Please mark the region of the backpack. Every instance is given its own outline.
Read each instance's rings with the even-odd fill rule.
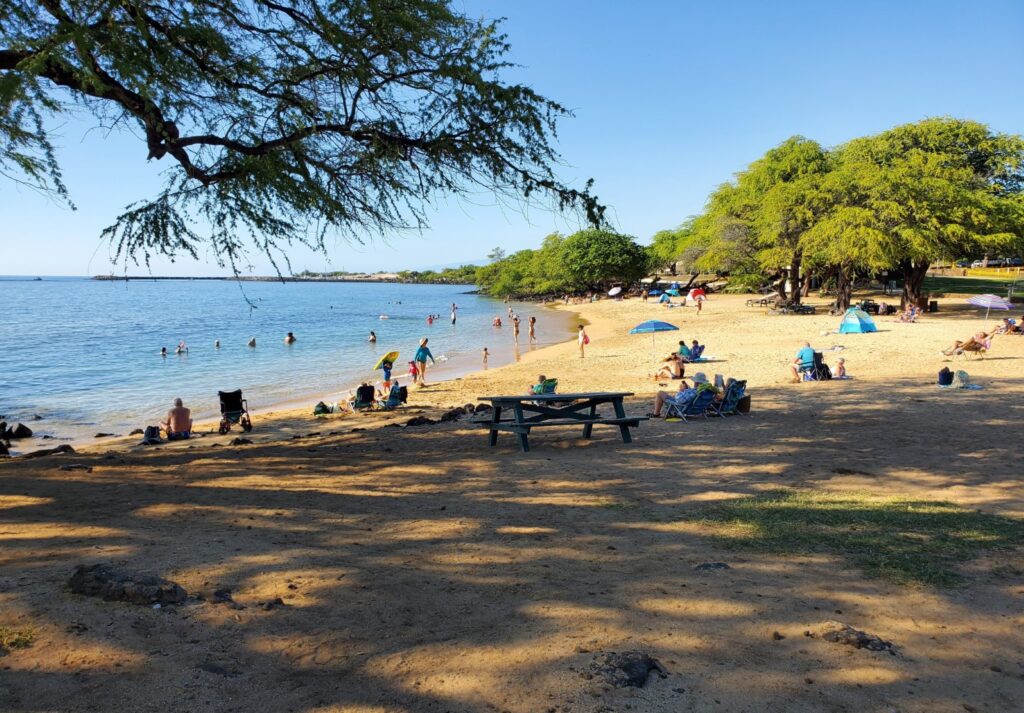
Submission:
[[[147,426],[144,432],[143,438],[140,445],[149,445],[161,443],[160,432],[159,427],[155,426]]]
[[[407,403],[408,395],[408,390],[407,386],[399,386],[399,397],[402,404]]]
[[[330,409],[323,401],[319,401],[315,406],[313,410],[313,415],[324,415],[330,413]]]
[[[951,386],[953,382],[953,372],[947,367],[943,367],[938,373],[938,386]]]

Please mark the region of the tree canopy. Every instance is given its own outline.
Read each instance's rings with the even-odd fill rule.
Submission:
[[[67,198],[49,127],[56,115],[84,109],[102,125],[127,128],[143,134],[147,159],[170,162],[166,185],[159,193],[127,208],[105,232],[121,257],[148,262],[153,255],[197,254],[200,245],[210,244],[219,260],[233,265],[248,245],[272,255],[285,244],[298,241],[322,250],[331,231],[353,239],[425,225],[425,206],[436,196],[488,189],[508,199],[530,201],[545,196],[559,209],[580,211],[593,225],[601,224],[604,210],[586,186],[579,189],[563,184],[553,172],[559,158],[553,146],[557,122],[568,110],[523,85],[502,82],[509,46],[497,23],[471,19],[456,11],[448,0],[86,0],[6,0],[0,31],[0,173]]]
[[[840,306],[848,305],[851,282],[857,273],[894,269],[904,276],[904,301],[918,299],[928,264],[937,259],[1009,250],[1021,246],[1024,233],[1024,138],[996,133],[978,122],[940,118],[905,125],[828,150],[803,137],[793,137],[774,148],[710,196],[705,211],[694,219],[686,243],[676,247],[690,252],[697,267],[740,275],[759,274],[766,280],[777,280],[776,289],[783,298],[799,300],[802,284],[809,272],[836,277]]]

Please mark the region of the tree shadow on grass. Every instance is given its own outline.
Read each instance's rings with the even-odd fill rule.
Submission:
[[[1024,521],[964,508],[949,502],[877,497],[854,493],[832,493],[814,490],[782,490],[734,500],[693,512],[693,518],[709,529],[711,537],[725,547],[776,553],[805,554],[824,552],[840,555],[869,574],[901,584],[909,583],[942,586],[962,585],[966,579],[953,568],[987,551],[1008,550],[1024,543]]]

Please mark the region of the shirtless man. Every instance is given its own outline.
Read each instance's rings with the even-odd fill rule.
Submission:
[[[161,422],[160,426],[166,431],[168,440],[177,440],[189,438],[192,426],[192,421],[190,409],[184,407],[181,397],[174,400],[174,407],[168,411],[165,422]]]

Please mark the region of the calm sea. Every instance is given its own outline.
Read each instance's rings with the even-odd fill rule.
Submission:
[[[393,349],[402,352],[395,374],[403,376],[421,337],[428,336],[433,354],[441,366],[437,377],[482,368],[481,349],[489,347],[491,368],[515,359],[511,327],[493,329],[491,320],[508,309],[502,302],[467,293],[467,286],[342,283],[270,283],[188,280],[111,282],[77,278],[0,278],[0,299],[5,317],[0,321],[0,412],[9,422],[22,420],[38,433],[80,441],[102,431],[120,434],[159,421],[175,396],[181,396],[199,419],[218,414],[217,391],[242,388],[252,410],[265,410],[273,406],[327,396],[337,401],[359,382],[376,375],[370,370],[380,356]],[[571,339],[570,316],[532,304],[511,304],[524,321],[520,348],[527,350],[525,318],[536,314],[540,345]],[[180,339],[189,345],[188,355],[173,354]],[[458,304],[458,323],[450,324],[450,304]],[[289,346],[282,343],[289,330],[298,340]],[[441,317],[429,327],[425,317],[433,312]],[[378,334],[376,345],[366,342],[371,329]],[[251,336],[258,340],[255,349],[246,345]],[[162,345],[169,350],[166,359],[159,355]]]

